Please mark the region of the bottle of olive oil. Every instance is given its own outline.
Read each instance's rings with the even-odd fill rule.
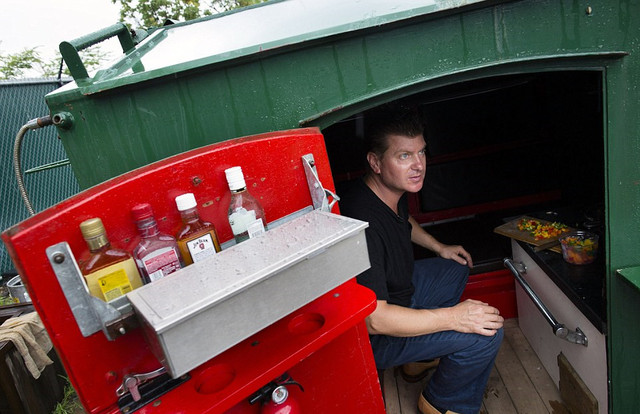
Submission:
[[[213,224],[202,220],[199,216],[195,196],[191,193],[185,193],[175,198],[177,208],[180,212],[182,221],[182,225],[176,236],[179,249],[185,266],[204,259],[213,255],[221,250],[218,238]]]
[[[117,298],[141,286],[142,281],[133,258],[127,251],[112,247],[106,235],[106,231],[100,218],[93,218],[84,221],[80,224],[80,228],[89,250],[82,255],[79,261],[80,270],[86,281],[90,294],[107,302]]]

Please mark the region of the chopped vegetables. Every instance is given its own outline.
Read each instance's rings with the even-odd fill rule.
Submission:
[[[598,237],[597,235],[584,232],[578,232],[574,235],[568,235],[560,239],[564,259],[569,263],[576,264],[587,264],[593,262],[596,257],[598,246]]]
[[[591,238],[584,239],[583,237],[579,236],[568,236],[564,238],[563,237],[562,243],[572,246],[584,247],[588,247],[594,245],[594,240]]]
[[[535,240],[542,240],[560,236],[562,234],[569,231],[569,227],[564,224],[558,222],[546,223],[533,219],[527,218],[522,218],[518,224],[518,229],[522,231],[528,231]]]
[[[4,297],[0,298],[0,306],[11,305],[15,305],[13,304],[19,303],[17,299],[10,296],[6,297]]]

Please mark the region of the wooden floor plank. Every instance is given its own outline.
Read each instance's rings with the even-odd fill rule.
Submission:
[[[415,383],[409,383],[403,379],[399,372],[396,372],[396,379],[398,383],[399,392],[402,414],[418,414],[417,406],[419,397],[426,384],[428,381],[429,377]]]
[[[558,406],[561,405],[561,397],[558,388],[529,344],[522,332],[516,325],[511,327],[505,327],[505,338],[511,346],[535,387],[538,394],[549,412],[554,412],[558,414]]]
[[[503,341],[496,360],[496,367],[514,404],[518,413],[535,414],[546,414],[549,412],[539,396],[536,389],[524,368],[518,358],[509,341]]]
[[[394,376],[394,370],[395,369],[391,368],[384,371],[384,386],[385,398],[386,412],[389,414],[402,414],[399,398],[398,391],[398,385],[396,380]]]
[[[487,414],[517,413],[517,411],[501,377],[494,365],[488,381],[484,396],[483,405],[484,410],[480,413]]]

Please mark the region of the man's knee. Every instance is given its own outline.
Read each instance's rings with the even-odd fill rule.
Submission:
[[[488,346],[491,350],[494,355],[497,354],[498,351],[500,347],[504,337],[504,332],[503,328],[499,328],[494,335],[490,337],[492,339],[488,342]]]

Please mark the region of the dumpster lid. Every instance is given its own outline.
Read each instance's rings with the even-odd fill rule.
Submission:
[[[349,1],[339,0],[285,0],[263,3],[255,6],[181,23],[169,25],[156,29],[136,46],[97,72],[93,78],[78,79],[60,90],[66,90],[80,87],[84,95],[177,73],[204,66],[218,64],[249,56],[272,52],[287,47],[296,47],[308,41],[370,28],[485,1],[481,0],[431,0],[421,1],[409,0],[390,2],[386,0]]]

